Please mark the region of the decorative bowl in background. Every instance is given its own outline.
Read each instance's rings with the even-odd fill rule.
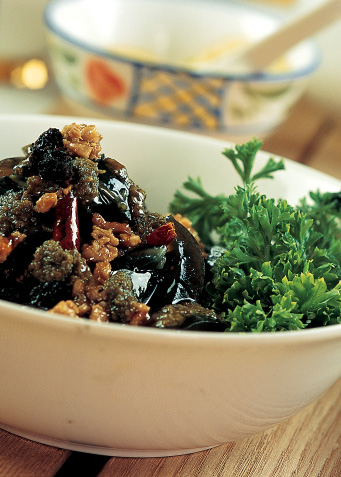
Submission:
[[[223,50],[241,47],[247,41],[252,42],[276,28],[278,18],[237,2],[177,0],[170,2],[163,0],[97,0],[95,6],[92,0],[51,0],[45,12],[48,43],[52,67],[57,84],[75,113],[110,117],[186,130],[205,132],[230,139],[241,140],[254,136],[263,137],[279,125],[306,88],[307,80],[319,64],[319,57],[313,45],[306,42],[298,46],[272,68],[258,74],[232,74],[227,71],[214,72],[202,64]]]

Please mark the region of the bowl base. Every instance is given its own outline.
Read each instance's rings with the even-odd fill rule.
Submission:
[[[141,458],[164,457],[175,456],[194,453],[207,450],[216,447],[216,445],[191,449],[153,449],[147,450],[111,448],[111,447],[100,446],[84,444],[70,441],[66,441],[30,432],[6,425],[0,424],[0,428],[17,436],[42,444],[63,449],[80,452],[115,457]]]

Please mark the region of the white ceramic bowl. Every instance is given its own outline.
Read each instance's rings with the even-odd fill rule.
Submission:
[[[278,333],[247,334],[162,330],[115,324],[101,324],[54,315],[5,302],[0,303],[0,358],[2,365],[0,376],[0,426],[17,434],[48,444],[77,450],[117,456],[160,456],[186,453],[221,444],[264,431],[296,413],[320,395],[341,376],[341,325],[298,331]],[[133,179],[148,192],[150,210],[165,212],[174,191],[189,175],[200,176],[210,192],[232,192],[237,180],[232,168],[220,152],[227,146],[226,142],[163,129],[115,122],[95,121],[103,136],[103,151],[124,163]],[[264,180],[260,185],[260,190],[295,201],[309,190],[336,191],[340,190],[340,181],[286,159],[286,171],[277,173],[274,180]],[[38,116],[0,116],[0,128],[6,141],[0,142],[0,158],[20,155],[22,145],[30,143],[49,127],[61,127],[72,122],[73,118]],[[259,168],[268,157],[268,153],[259,153]]]
[[[273,130],[287,117],[287,113],[303,92],[308,78],[318,66],[319,58],[315,48],[309,43],[302,44],[294,49],[286,56],[286,68],[255,74],[232,74],[228,72],[210,72],[203,67],[200,73],[196,72],[191,61],[208,51],[212,55],[216,48],[231,48],[234,42],[253,41],[275,29],[278,22],[277,18],[256,9],[231,0],[223,2],[215,0],[194,2],[190,0],[97,0],[95,4],[92,0],[52,0],[47,6],[45,17],[51,62],[57,84],[76,112],[95,114],[181,129],[201,131],[234,139],[249,138],[254,135],[263,136]]]

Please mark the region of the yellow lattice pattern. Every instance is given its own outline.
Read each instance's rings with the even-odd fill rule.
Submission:
[[[224,80],[219,78],[205,79],[205,83],[200,83],[197,78],[193,79],[190,75],[183,74],[183,75],[161,72],[155,72],[145,76],[141,80],[138,100],[136,105],[133,110],[134,116],[138,118],[148,118],[157,121],[166,121],[180,127],[187,127],[195,125],[201,127],[211,130],[216,130],[221,126],[220,121],[220,111],[222,100],[222,91],[224,84]]]

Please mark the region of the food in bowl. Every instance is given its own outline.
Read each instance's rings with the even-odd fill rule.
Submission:
[[[205,192],[200,179],[190,179],[184,186],[198,197],[189,197],[178,191],[169,207],[173,216],[148,211],[145,202],[146,194],[129,176],[125,166],[101,152],[101,134],[94,125],[72,123],[61,129],[48,128],[32,144],[24,148],[25,156],[5,160],[1,162],[0,233],[0,298],[72,317],[85,318],[100,322],[115,322],[138,326],[209,331],[273,331],[292,330],[340,323],[340,295],[341,263],[339,213],[340,194],[336,193],[312,194],[315,206],[302,201],[300,208],[291,206],[284,200],[274,201],[257,192],[255,181],[283,168],[283,162],[270,159],[259,172],[253,173],[254,160],[262,144],[255,139],[234,149],[225,149],[224,154],[232,163],[243,181],[243,187],[237,187],[234,195],[213,197]],[[218,245],[212,241],[212,231],[218,238]]]
[[[115,321],[137,325],[172,326],[190,321],[211,320],[213,325],[222,324],[214,314],[196,304],[204,283],[204,263],[201,249],[192,234],[173,217],[147,212],[145,204],[145,193],[129,177],[125,167],[115,160],[101,155],[100,134],[95,127],[73,123],[60,130],[51,128],[41,134],[35,142],[27,148],[25,157],[6,160],[2,165],[5,176],[1,178],[0,220],[1,240],[1,298],[71,316],[85,317],[97,321]]]
[[[99,323],[86,319],[76,319],[0,300],[0,358],[4,365],[0,374],[0,427],[21,436],[50,445],[78,451],[119,456],[144,457],[173,455],[193,452],[260,433],[293,415],[317,398],[341,376],[341,325],[325,326],[290,332],[264,333],[213,333],[209,331],[166,330],[153,327],[123,325],[119,323]],[[148,208],[167,214],[174,192],[189,175],[200,176],[208,192],[214,196],[225,191],[229,196],[240,181],[230,162],[220,152],[226,148],[235,146],[224,141],[140,125],[97,120],[96,124],[103,136],[101,143],[104,152],[113,153],[126,165],[131,175],[148,193],[147,200]],[[285,158],[286,172],[279,171],[273,180],[259,180],[258,189],[273,198],[285,197],[294,204],[311,190],[338,192],[341,181]],[[32,142],[44,131],[53,126],[62,130],[65,124],[71,124],[75,118],[37,115],[4,115],[0,120],[4,140],[0,143],[1,157],[21,156],[21,146]],[[269,153],[258,151],[254,170],[262,169],[269,157]],[[92,124],[94,120],[82,119],[85,124]]]

